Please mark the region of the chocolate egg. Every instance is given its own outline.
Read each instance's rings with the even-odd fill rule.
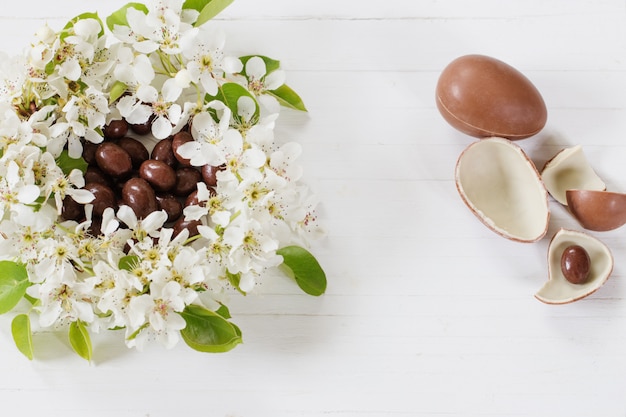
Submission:
[[[200,220],[186,220],[182,216],[173,226],[173,231],[174,237],[181,233],[185,229],[189,231],[189,238],[199,234],[198,230],[198,226],[202,224]]]
[[[159,209],[158,202],[154,191],[151,187],[148,182],[141,178],[130,178],[124,185],[122,189],[122,198],[123,204],[128,205],[135,213],[138,218],[142,219],[146,217],[151,213]]]
[[[73,220],[77,221],[85,217],[84,205],[77,202],[70,196],[66,196],[62,202],[62,211],[61,215],[64,220]]]
[[[128,136],[124,136],[117,141],[117,144],[128,153],[131,158],[133,168],[138,168],[143,162],[149,159],[149,153],[147,149],[143,143],[138,140]]]
[[[130,173],[132,169],[132,160],[128,152],[118,145],[111,142],[103,142],[97,147],[95,155],[95,159],[98,167],[107,174],[116,177],[123,177]]]
[[[202,176],[199,170],[198,170],[193,167],[182,167],[175,171],[175,184],[173,192],[179,196],[186,196],[192,192],[197,189],[197,184],[202,181]]]
[[[167,222],[171,222],[177,220],[183,213],[183,207],[181,202],[174,195],[168,194],[164,194],[160,195],[155,195],[160,209],[165,211],[167,215]]]
[[[590,257],[586,250],[581,245],[574,244],[565,248],[561,257],[561,271],[564,277],[570,282],[574,284],[582,284],[586,282],[590,273]]]
[[[139,176],[145,180],[157,191],[163,192],[172,189],[177,182],[177,175],[173,168],[166,164],[165,162],[157,160],[149,159],[142,163],[139,169]]]
[[[436,88],[436,102],[438,109],[446,121],[456,129],[468,135],[479,138],[495,136],[515,140],[526,138],[535,135],[545,126],[547,119],[547,111],[545,103],[540,93],[527,77],[511,66],[497,59],[481,55],[466,55],[453,60],[441,73]]]
[[[584,298],[598,290],[608,279],[613,271],[614,261],[613,256],[608,246],[596,238],[584,232],[561,228],[556,233],[550,241],[548,247],[548,279],[535,295],[538,300],[548,304],[567,304]],[[582,267],[585,271],[585,279],[581,282],[574,283],[567,276],[571,271],[567,268],[563,269],[563,256],[571,248],[576,246],[581,248],[584,252],[584,258]]]
[[[151,159],[162,161],[173,167],[178,163],[172,149],[172,137],[160,140],[154,147],[151,153]]]
[[[194,139],[190,133],[185,131],[177,132],[173,137],[172,142],[172,150],[175,157],[181,165],[186,166],[190,166],[190,160],[182,157],[178,152],[178,148],[184,144],[193,141]]]
[[[103,131],[104,137],[107,139],[119,139],[123,137],[127,134],[129,127],[128,123],[123,118],[118,120],[111,120],[108,124],[104,126]]]
[[[116,206],[116,197],[112,189],[109,187],[100,183],[92,183],[87,183],[83,189],[90,191],[95,197],[91,203],[93,206],[93,214],[100,217],[102,216],[106,208],[113,207],[115,210]]]

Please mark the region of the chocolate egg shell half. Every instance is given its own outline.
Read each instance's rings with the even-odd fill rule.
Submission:
[[[548,247],[548,280],[534,296],[539,300],[548,304],[564,304],[573,302],[585,297],[596,291],[607,281],[613,270],[614,260],[609,248],[599,240],[583,232],[561,228],[552,238]],[[588,278],[584,283],[576,284],[567,280],[563,273],[561,266],[562,255],[565,250],[574,245],[582,246],[589,255],[590,270]]]
[[[461,154],[457,160],[455,176],[456,187],[462,199],[467,206],[488,228],[508,239],[523,242],[534,242],[540,239],[546,234],[550,216],[547,192],[534,165],[521,148],[509,140],[501,138],[487,138],[470,144]]]
[[[541,172],[541,176],[547,190],[554,199],[563,205],[567,205],[566,191],[569,189],[576,189],[595,190],[602,191],[606,189],[606,185],[600,177],[595,172],[589,163],[580,145],[563,149],[557,153],[554,157],[547,161]]]
[[[626,223],[626,194],[606,191],[573,189],[566,192],[567,205],[572,215],[576,218],[583,228],[594,231],[608,231],[619,228]]]
[[[441,72],[436,88],[436,102],[438,109],[446,121],[456,129],[468,135],[479,138],[496,136],[514,140],[526,138],[535,135],[545,126],[547,119],[547,111],[545,103],[540,93],[527,77],[511,66],[497,59],[482,55],[465,55],[454,60]]]

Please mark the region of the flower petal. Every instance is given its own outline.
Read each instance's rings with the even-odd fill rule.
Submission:
[[[146,103],[151,103],[155,102],[158,98],[158,92],[156,88],[150,85],[143,85],[138,88],[136,94],[138,98],[142,101]]]
[[[92,192],[89,191],[84,189],[70,189],[72,190],[68,190],[68,193],[71,197],[73,199],[78,203],[83,204],[91,203],[95,198],[95,197]]]
[[[246,74],[250,77],[254,77],[255,79],[259,79],[266,75],[266,67],[265,63],[262,58],[256,56],[249,59],[246,63],[245,70],[246,68]]]
[[[265,81],[265,86],[267,90],[274,90],[278,88],[284,84],[286,80],[286,73],[282,70],[275,70],[266,76]]]
[[[129,227],[129,228],[134,229],[137,225],[137,218],[135,213],[132,208],[126,205],[123,205],[118,208],[117,217]]]
[[[79,79],[81,75],[82,70],[78,61],[74,59],[69,59],[60,65],[59,71],[59,75],[60,75],[70,80],[75,81]]]
[[[40,188],[35,185],[27,185],[20,188],[17,197],[19,202],[23,204],[30,204],[34,202],[38,198],[40,194]]]
[[[183,87],[179,83],[179,81],[175,78],[170,78],[163,83],[162,91],[163,99],[167,102],[173,102],[177,100],[181,93]],[[181,79],[182,81],[182,76]]]
[[[241,72],[243,68],[243,64],[239,58],[232,57],[226,56],[223,60],[221,65],[223,70],[228,73],[237,73]]]
[[[144,229],[149,232],[155,231],[163,225],[167,219],[167,213],[162,210],[158,211],[155,211],[151,213],[142,220],[142,225]]]
[[[258,168],[262,167],[265,163],[267,158],[264,152],[259,149],[255,148],[250,148],[243,153],[242,160],[248,167]]]
[[[164,117],[157,117],[153,122],[151,128],[152,133],[156,139],[165,139],[171,134],[173,129],[172,125],[168,119]]]
[[[255,113],[257,108],[256,102],[252,98],[248,96],[241,96],[237,101],[237,111],[239,116],[243,117],[245,121],[250,121],[252,117]]]

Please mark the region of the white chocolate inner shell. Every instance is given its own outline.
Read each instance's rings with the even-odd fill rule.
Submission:
[[[464,151],[458,161],[456,177],[458,189],[466,203],[485,224],[506,237],[523,241],[536,241],[546,233],[549,216],[549,211],[547,199],[547,192],[533,164],[519,147],[502,138],[487,138],[474,143]]]
[[[552,197],[561,204],[567,205],[566,192],[569,189],[595,190],[602,191],[606,189],[606,185],[593,169],[590,165],[582,150],[582,146],[578,145],[561,151],[551,160],[547,162],[541,173],[545,186]]]

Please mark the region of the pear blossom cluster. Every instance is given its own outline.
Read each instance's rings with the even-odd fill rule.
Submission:
[[[295,142],[279,142],[273,133],[283,101],[276,92],[285,84],[285,74],[272,59],[261,56],[234,57],[226,54],[224,34],[209,21],[198,25],[199,10],[183,8],[183,0],[156,0],[124,8],[124,19],[107,27],[96,14],[86,13],[70,21],[61,32],[43,26],[23,55],[16,57],[0,56],[0,259],[25,266],[29,283],[26,293],[40,328],[59,328],[78,321],[94,332],[109,329],[124,329],[126,345],[140,349],[154,339],[170,349],[178,343],[186,323],[181,314],[189,304],[216,309],[232,288],[244,293],[252,291],[268,270],[284,262],[277,250],[293,243],[306,246],[309,239],[321,233],[315,217],[316,199],[301,181],[302,169],[296,161],[303,149]],[[130,124],[150,124],[152,144],[186,128],[195,139],[180,147],[179,154],[198,167],[208,164],[219,167],[215,188],[198,182],[198,204],[184,208],[185,220],[200,222],[197,236],[185,230],[175,235],[163,210],[139,219],[130,207],[107,208],[101,218],[100,233],[91,233],[93,194],[85,189],[81,157],[85,142],[101,143],[106,124],[123,118]],[[62,220],[61,214],[66,197],[85,205],[85,221]]]

